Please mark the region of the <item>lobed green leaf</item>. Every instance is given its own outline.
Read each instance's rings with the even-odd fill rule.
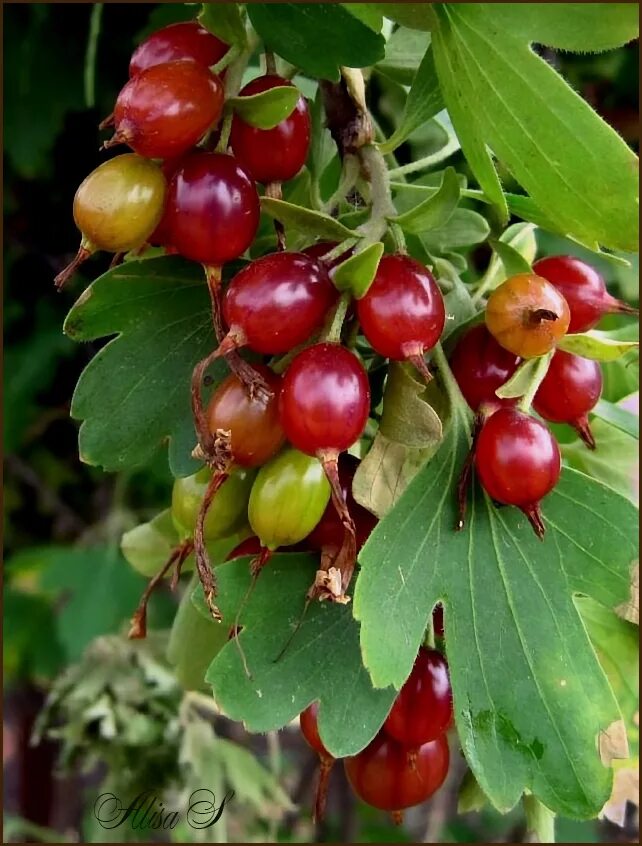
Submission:
[[[341,291],[350,291],[358,300],[366,294],[375,278],[380,260],[384,250],[384,245],[380,242],[375,242],[362,251],[354,254],[332,270],[331,277],[335,286]]]
[[[358,233],[348,228],[334,218],[327,214],[273,198],[262,196],[261,201],[261,208],[263,212],[283,223],[285,227],[290,227],[311,237],[335,241],[342,241],[348,238],[353,238],[357,240],[361,237]]]

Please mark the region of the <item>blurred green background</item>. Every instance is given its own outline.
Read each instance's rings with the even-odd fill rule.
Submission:
[[[115,476],[84,465],[77,458],[77,425],[69,419],[70,400],[79,373],[101,344],[76,345],[61,334],[64,316],[84,286],[108,267],[109,257],[93,258],[59,295],[51,280],[77,250],[78,238],[70,211],[76,186],[102,159],[97,123],[108,114],[125,79],[132,49],[147,33],[167,23],[195,17],[195,5],[111,4],[106,6],[37,4],[4,6],[4,458],[4,505],[5,841],[106,840],[106,832],[95,828],[87,803],[129,758],[127,742],[98,750],[87,772],[53,776],[62,745],[49,739],[33,747],[28,741],[53,679],[78,660],[96,637],[121,632],[146,582],[125,564],[118,547],[122,532],[167,506],[171,483],[164,455],[144,470]],[[408,814],[405,829],[394,829],[383,815],[355,803],[339,767],[334,777],[327,824],[314,829],[308,818],[315,759],[294,730],[277,737],[249,738],[241,729],[217,717],[213,722],[218,736],[232,738],[265,765],[259,773],[241,761],[225,771],[227,780],[255,786],[254,797],[231,806],[228,839],[316,840],[374,842],[415,842],[420,839],[468,842],[518,840],[525,826],[519,811],[504,818],[487,811],[456,818],[456,787],[464,768],[458,760],[448,786],[428,805]],[[638,47],[632,45],[601,56],[545,55],[634,148],[638,148]],[[605,824],[559,821],[558,839],[569,843],[636,839],[635,820],[624,832]],[[175,786],[188,777],[177,769],[175,741],[162,734],[153,745],[169,757],[152,763],[171,768]],[[151,627],[169,627],[176,602],[166,594],[153,602]],[[261,782],[265,773],[284,784],[302,809],[284,812],[284,801]],[[156,697],[156,728],[181,699],[173,689],[162,702]],[[618,274],[607,267],[625,297],[635,296],[636,274]],[[127,673],[131,667],[131,654],[122,649],[110,671]],[[144,668],[154,655],[152,645],[139,664]],[[482,265],[488,259],[483,250],[471,258]],[[270,808],[279,808],[280,820],[271,819]],[[141,841],[159,836],[141,831]],[[384,99],[385,82],[377,94]]]

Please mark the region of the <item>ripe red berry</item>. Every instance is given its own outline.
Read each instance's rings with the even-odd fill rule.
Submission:
[[[587,331],[594,327],[605,314],[615,313],[638,314],[638,310],[615,298],[608,293],[604,279],[594,268],[577,258],[570,256],[554,256],[539,260],[533,266],[534,272],[546,279],[558,289],[567,301],[570,311],[570,321],[567,333],[579,333]]]
[[[319,241],[305,248],[301,252],[313,258],[320,260],[325,264],[324,257],[339,245],[337,242]],[[344,261],[353,253],[353,249],[348,249],[338,257],[326,263],[330,270],[331,269]]]
[[[284,353],[307,340],[312,333],[321,326],[328,310],[336,300],[337,294],[325,268],[320,262],[300,253],[281,252],[268,255],[254,261],[241,270],[230,283],[223,297],[223,314],[230,331],[220,348],[222,353],[246,345],[257,352],[272,355]]]
[[[265,380],[273,392],[272,397],[267,401],[260,397],[250,398],[241,381],[236,375],[232,374],[225,379],[214,392],[207,407],[206,414],[210,433],[214,436],[218,429],[229,433],[229,447],[233,463],[243,467],[256,467],[262,465],[278,452],[286,439],[279,419],[278,402],[282,380],[267,367],[262,365],[254,365]]]
[[[518,356],[525,358],[537,357],[550,351],[567,331],[570,319],[569,307],[561,293],[552,285],[540,276],[525,273],[513,276],[500,285],[489,297],[485,317],[487,328],[501,346]]]
[[[453,716],[452,694],[447,663],[443,655],[436,650],[421,648],[415,661],[412,671],[400,691],[384,724],[384,730],[391,737],[408,747],[415,747],[436,739],[448,729]]]
[[[515,403],[515,399],[503,400],[497,397],[495,391],[513,375],[519,362],[519,357],[500,346],[489,332],[485,325],[481,324],[471,328],[460,337],[450,358],[450,366],[463,395],[472,410],[477,411],[482,403],[498,407],[502,405],[511,405]]]
[[[305,164],[310,143],[310,117],[307,103],[304,97],[300,96],[292,113],[272,129],[266,130],[254,127],[242,120],[238,115],[234,115],[230,137],[230,143],[234,154],[256,181],[263,183],[282,182],[293,178]],[[239,96],[252,96],[276,87],[293,85],[290,81],[275,75],[266,75],[253,80],[242,89]]]
[[[105,147],[125,143],[141,155],[151,158],[172,158],[187,152],[218,122],[222,112],[224,100],[224,90],[220,79],[195,62],[182,60],[150,67],[128,81],[118,96],[114,111],[115,134]]]
[[[362,434],[368,418],[370,405],[370,393],[367,375],[358,358],[346,348],[334,343],[320,343],[307,348],[294,358],[285,374],[280,399],[280,417],[287,439],[300,450],[311,455],[333,452],[337,455],[351,446]]]
[[[149,35],[135,50],[130,60],[129,71],[130,78],[153,66],[179,60],[191,60],[207,69],[216,64],[227,53],[229,46],[210,33],[195,21],[171,24]]]
[[[232,561],[238,558],[246,556],[254,556],[260,553],[261,549],[261,544],[259,538],[256,536],[252,535],[239,543],[226,557],[226,561]]]
[[[436,792],[445,780],[449,765],[449,752],[447,740],[444,735],[411,751],[381,731],[367,747],[356,755],[344,760],[346,774],[351,785],[358,797],[371,806],[390,812],[397,812],[425,801]]]
[[[545,425],[533,417],[515,408],[501,408],[486,420],[477,438],[474,461],[481,484],[491,497],[501,503],[517,506],[524,512],[539,538],[543,537],[545,531],[538,503],[556,486],[561,470],[561,460],[559,448],[553,436]]]
[[[431,273],[423,265],[406,255],[387,255],[382,257],[375,278],[366,295],[357,301],[357,314],[364,334],[376,352],[393,360],[411,360],[426,378],[430,378],[423,357],[424,353],[433,348],[440,338],[445,322],[445,308],[442,295]]]
[[[534,407],[538,414],[551,422],[571,424],[590,449],[595,449],[595,443],[588,421],[588,414],[598,402],[602,389],[602,372],[599,364],[595,361],[562,351],[557,351],[552,358],[547,374],[538,389],[533,402]]]
[[[372,513],[356,502],[352,494],[352,483],[359,461],[353,456],[347,453],[342,453],[338,461],[339,477],[344,498],[355,525],[357,550],[360,550],[378,521]],[[310,548],[320,550],[337,550],[341,548],[343,541],[344,528],[333,503],[329,503],[319,523],[305,540]]]
[[[186,258],[206,264],[219,265],[239,257],[251,244],[258,228],[260,213],[259,199],[254,182],[233,157],[215,153],[197,153],[187,157],[173,177],[169,187],[166,213],[171,243]]]

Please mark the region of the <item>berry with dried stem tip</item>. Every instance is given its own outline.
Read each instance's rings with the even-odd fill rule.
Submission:
[[[401,811],[427,800],[441,787],[447,775],[449,766],[449,749],[445,734],[415,749],[410,750],[381,731],[368,746],[356,755],[344,759],[346,775],[356,795],[369,805],[392,813],[395,823],[402,823]]]
[[[501,503],[519,507],[527,517],[538,537],[543,540],[545,530],[540,509],[540,502],[557,484],[561,470],[561,456],[556,440],[545,425],[533,417],[515,408],[501,408],[489,417],[482,425],[475,443],[474,465],[482,485],[491,498]]]
[[[533,265],[534,272],[546,279],[558,289],[567,301],[570,311],[570,322],[567,332],[575,334],[588,331],[594,327],[604,315],[617,313],[635,315],[639,313],[637,309],[617,299],[608,293],[604,279],[595,269],[585,262],[572,256],[554,256],[541,259]]]
[[[208,510],[217,490],[225,483],[234,467],[251,468],[259,466],[277,453],[284,441],[284,434],[278,416],[278,399],[281,379],[261,364],[259,372],[273,390],[269,400],[248,396],[240,379],[234,373],[226,378],[214,392],[204,412],[199,392],[192,396],[193,411],[201,453],[213,471],[207,488],[199,504],[194,530],[194,544],[197,569],[204,587],[206,599],[213,615],[219,619],[220,615],[214,604],[216,590],[205,542],[207,538]]]
[[[414,748],[437,738],[446,731],[452,722],[453,714],[452,694],[447,663],[443,655],[439,651],[421,647],[409,676],[400,691],[384,724],[384,731],[390,736],[407,747]]]
[[[319,702],[312,702],[300,715],[300,726],[304,738],[312,750],[316,752],[319,758],[319,771],[314,810],[314,819],[317,823],[324,818],[330,772],[336,760],[326,749],[319,735],[317,722],[318,718]]]
[[[458,340],[449,360],[451,370],[466,401],[473,411],[478,411],[482,404],[498,407],[505,405],[515,405],[516,399],[500,399],[495,393],[514,373],[520,361],[519,357],[500,346],[484,325],[480,324],[469,329]]]
[[[333,503],[344,528],[344,537],[342,547],[336,559],[336,567],[340,574],[340,584],[325,585],[326,573],[321,575],[322,583],[313,586],[313,595],[341,602],[347,602],[345,592],[351,579],[356,561],[356,534],[354,521],[349,511],[339,477],[338,455],[354,444],[365,430],[370,408],[370,390],[367,374],[358,358],[349,349],[333,343],[320,343],[307,348],[295,356],[285,374],[279,404],[280,418],[287,438],[297,449],[320,459],[331,486]]]
[[[220,119],[224,102],[224,91],[222,81],[207,69],[192,61],[182,60],[152,66],[130,79],[118,96],[114,110],[115,135],[104,144],[104,148],[124,143],[144,157],[166,159],[182,155],[194,146]]]
[[[525,273],[516,275],[508,279],[492,292],[488,300],[485,316],[486,326],[497,342],[505,349],[522,358],[531,358],[543,355],[551,350],[567,331],[570,319],[569,307],[561,293],[541,276]]]
[[[280,252],[267,255],[252,262],[241,270],[232,280],[223,297],[223,315],[230,330],[217,351],[220,356],[245,345],[262,354],[278,355],[286,352],[307,340],[312,333],[322,325],[328,311],[337,298],[337,292],[331,282],[326,269],[321,263],[301,253]]]
[[[77,190],[74,198],[73,211],[74,220],[82,235],[81,243],[77,256],[55,279],[56,286],[60,289],[82,263],[98,250],[116,253],[126,252],[143,244],[158,225],[162,215],[166,196],[166,181],[162,171],[156,164],[135,154],[124,154],[104,162],[85,178]]]
[[[598,362],[559,350],[554,354],[547,372],[534,397],[533,404],[535,411],[548,421],[559,423],[566,423],[574,427],[585,444],[591,449],[595,449],[596,444],[588,420],[588,413],[596,406],[601,394],[603,381],[601,368]]]
[[[408,255],[396,254],[382,256],[375,278],[367,292],[357,303],[357,314],[363,333],[375,351],[392,360],[412,362],[427,381],[431,378],[424,359],[424,354],[435,346],[443,331],[445,323],[445,307],[443,298],[434,278],[427,268]]]
[[[207,69],[219,62],[230,47],[195,21],[187,21],[168,25],[154,32],[142,41],[132,55],[129,66],[129,77],[133,77],[152,66],[180,60],[191,60]]]
[[[257,128],[247,123],[237,114],[233,117],[230,139],[230,144],[234,154],[256,181],[265,184],[290,180],[299,172],[305,163],[310,145],[310,130],[311,124],[308,106],[304,97],[300,96],[294,109],[288,117],[269,130]],[[289,81],[273,74],[269,74],[253,80],[239,92],[239,96],[252,96],[277,87],[294,85]]]

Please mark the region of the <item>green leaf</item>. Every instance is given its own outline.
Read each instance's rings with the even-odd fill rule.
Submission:
[[[392,361],[389,366],[379,430],[385,437],[409,447],[417,448],[436,447],[442,437],[442,427],[440,419],[426,399],[426,385],[414,376],[413,369],[410,365]]]
[[[298,89],[293,86],[279,86],[253,95],[232,97],[227,99],[226,104],[231,108],[247,123],[260,129],[268,130],[274,128],[291,114],[295,107],[300,96]]]
[[[414,478],[397,503],[375,529],[359,556],[361,568],[354,594],[354,614],[361,623],[361,643],[364,659],[376,686],[401,685],[410,670],[435,603],[444,603],[447,653],[451,673],[457,729],[465,756],[483,791],[501,812],[512,808],[527,788],[553,811],[576,817],[594,817],[610,793],[611,775],[597,756],[597,735],[620,717],[617,704],[600,668],[573,603],[573,593],[589,595],[611,608],[629,599],[629,576],[636,553],[636,509],[620,496],[582,474],[565,468],[559,484],[542,506],[548,534],[540,543],[518,508],[497,509],[477,490],[464,531],[456,532],[455,485],[469,446],[469,423],[458,409],[438,453]]]
[[[305,595],[313,580],[316,567],[312,557],[300,554],[276,554],[263,571],[240,619],[243,630],[239,636],[253,679],[248,679],[244,672],[237,644],[232,639],[214,659],[207,674],[217,703],[227,716],[243,723],[249,731],[264,732],[280,728],[292,720],[313,701],[320,700],[318,725],[321,737],[329,751],[337,757],[355,754],[371,740],[385,719],[396,694],[394,689],[374,690],[361,660],[357,627],[349,605],[318,603],[311,605],[297,633],[283,655],[274,663],[291,635],[305,605]],[[226,626],[234,621],[237,609],[250,583],[249,558],[244,558],[224,565],[217,570],[220,588],[220,606]]]
[[[364,23],[377,33],[381,31],[383,20],[383,16],[381,12],[375,4],[365,3],[343,3],[342,6],[354,16]]]
[[[414,77],[405,105],[403,114],[399,125],[392,136],[385,142],[379,145],[381,152],[385,154],[392,152],[398,147],[417,129],[441,111],[445,107],[435,68],[432,49],[428,47]]]
[[[236,45],[241,48],[245,47],[247,40],[243,6],[238,3],[223,3],[203,3],[198,18],[199,23],[206,29],[218,37],[225,43],[231,45]]]
[[[534,796],[529,794],[523,796],[522,802],[526,819],[526,831],[527,842],[544,843],[555,843],[555,814]]]
[[[465,774],[460,787],[459,792],[457,810],[458,815],[482,810],[488,803],[487,798],[481,789],[470,768]]]
[[[376,64],[384,56],[385,40],[339,4],[278,3],[274,4],[251,3],[246,7],[252,25],[270,49],[309,75],[335,81],[339,79],[341,66],[360,68]]]
[[[436,193],[408,211],[390,219],[395,222],[405,231],[417,234],[442,227],[447,223],[458,205],[460,197],[460,186],[457,174],[453,168],[449,167],[444,171],[440,188]]]
[[[334,285],[341,291],[350,291],[358,300],[367,293],[376,275],[379,263],[384,250],[384,245],[380,242],[375,242],[362,251],[351,256],[333,270],[331,275]]]
[[[502,263],[507,278],[519,274],[525,274],[532,273],[532,267],[528,260],[524,257],[520,251],[510,244],[501,240],[490,240],[490,245]]]
[[[71,415],[82,422],[79,435],[79,449],[82,461],[114,471],[147,463],[161,444],[169,437],[169,466],[175,476],[187,476],[199,467],[191,457],[195,439],[190,402],[190,379],[194,365],[212,350],[215,341],[211,324],[209,300],[202,270],[198,265],[172,256],[142,261],[131,261],[102,275],[80,297],[67,316],[63,330],[75,341],[88,341],[115,335],[91,361],[80,376],[72,401]],[[216,382],[224,376],[225,365],[220,361],[210,370]]]
[[[236,742],[217,737],[216,746],[216,754],[221,759],[228,784],[234,791],[234,799],[244,803],[263,816],[271,818],[283,811],[294,811],[295,807],[279,783],[275,775],[259,762],[253,752]]]
[[[57,633],[57,613],[52,603],[44,597],[23,591],[6,584],[3,594],[3,664],[5,685],[24,679],[33,679],[38,677],[51,678],[65,666],[65,655]]]
[[[639,439],[639,417],[631,412],[620,406],[601,398],[593,410],[592,413],[620,431],[636,439]]]
[[[494,392],[500,399],[522,397],[528,390],[533,381],[533,377],[540,364],[540,357],[524,360],[509,379]]]
[[[430,31],[434,29],[438,26],[438,22],[430,3],[378,3],[372,5],[381,11],[381,13],[390,19],[404,26],[424,31]]]
[[[385,58],[375,67],[391,79],[404,85],[411,85],[417,73],[417,69],[425,55],[430,43],[430,34],[403,27],[399,27],[390,37],[386,43],[385,52]]]
[[[342,241],[348,238],[360,239],[360,235],[354,231],[349,229],[330,215],[280,200],[263,196],[261,200],[262,211],[283,223],[286,228],[290,227],[311,237],[334,241]]]
[[[511,225],[502,233],[498,241],[491,242],[494,251],[486,272],[480,284],[484,291],[492,291],[510,276],[518,272],[532,272],[531,267],[537,252],[537,243],[534,232],[535,228],[532,223],[520,222]],[[511,248],[521,256],[525,263],[522,267],[529,266],[529,271],[517,271],[508,269],[514,264],[512,255],[504,254],[509,267],[507,268],[501,254],[503,247],[494,250],[495,243],[501,243]]]
[[[483,4],[442,4],[436,9],[441,25],[433,34],[435,62],[446,104],[467,159],[484,192],[496,206],[505,202],[498,196],[499,184],[486,150],[487,144],[557,229],[589,245],[601,244],[612,249],[635,250],[638,242],[637,158],[622,139],[560,78],[547,62],[531,51],[527,43],[499,29],[487,15]],[[608,160],[608,169],[601,165]]]
[[[490,229],[488,222],[483,216],[471,210],[463,208],[457,208],[451,216],[447,223],[433,230],[421,234],[421,240],[427,252],[435,252],[443,254],[448,251],[481,243],[487,239]]]
[[[487,3],[480,4],[489,20],[503,31],[520,38],[558,49],[582,53],[603,51],[619,47],[638,37],[638,27],[639,10],[638,3]]]
[[[565,351],[591,359],[604,362],[613,361],[623,356],[630,351],[639,347],[639,340],[624,340],[617,337],[612,337],[610,333],[597,330],[591,330],[586,333],[565,335],[558,343],[558,347]]]

